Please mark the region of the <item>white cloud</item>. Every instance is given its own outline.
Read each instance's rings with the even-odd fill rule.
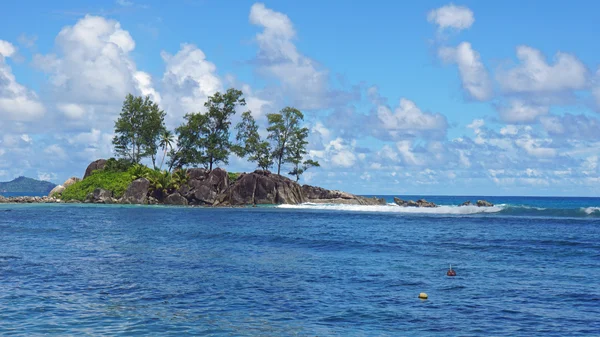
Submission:
[[[500,134],[503,135],[510,135],[512,136],[517,135],[519,130],[517,126],[513,125],[506,125],[506,126],[500,129]]]
[[[79,120],[83,118],[84,117],[86,113],[86,109],[84,105],[72,103],[67,103],[63,104],[58,104],[57,106],[58,110],[62,112],[67,118],[75,120]]]
[[[309,153],[310,157],[314,159],[318,159],[324,168],[334,167],[347,168],[355,165],[359,159],[355,153],[356,141],[348,142],[339,137],[326,144],[324,150],[310,150]]]
[[[0,40],[0,57],[9,57],[13,56],[16,52],[16,48],[9,42],[8,41]]]
[[[475,21],[473,12],[469,8],[462,6],[457,6],[451,3],[451,4],[432,10],[428,13],[427,18],[428,22],[436,24],[441,31],[448,28],[453,28],[460,31],[461,30],[470,28]]]
[[[560,52],[556,53],[554,60],[554,64],[548,64],[542,52],[528,46],[519,46],[517,49],[517,54],[520,64],[510,70],[498,72],[497,79],[503,89],[508,92],[554,92],[584,89],[588,83],[588,71],[583,63],[573,55]]]
[[[417,158],[417,157],[414,152],[413,154],[412,147],[412,142],[408,140],[403,140],[405,141],[400,141],[396,143],[396,148],[398,149],[399,153],[402,158],[403,162],[408,165],[414,165],[418,166],[423,164],[423,161]]]
[[[482,101],[490,99],[493,93],[493,88],[487,71],[481,60],[479,53],[473,49],[470,43],[466,42],[461,42],[456,48],[448,47],[439,48],[438,55],[445,63],[457,63],[463,87],[467,94],[474,99]]]
[[[318,122],[317,121],[313,127],[312,125],[311,132],[313,133],[317,133],[320,137],[322,142],[329,142],[329,141],[331,137],[331,131],[327,128],[319,121]]]
[[[477,144],[481,144],[485,143],[484,135],[482,129],[485,124],[484,120],[482,119],[475,119],[468,126],[467,124],[467,128],[473,129],[474,133],[475,133],[476,137],[474,141]]]
[[[161,102],[161,97],[159,93],[154,89],[151,76],[147,73],[142,71],[136,71],[133,76],[136,83],[137,87],[143,96],[150,96],[155,103],[160,104]]]
[[[38,174],[38,179],[44,181],[51,181],[56,179],[57,177],[58,176],[54,173],[40,172]]]
[[[180,49],[174,56],[164,51],[160,53],[167,66],[163,77],[164,93],[164,104],[169,113],[168,117],[175,124],[179,124],[183,115],[187,113],[203,111],[203,106],[209,96],[213,95],[215,92],[223,90],[223,85],[221,80],[216,73],[216,66],[207,60],[204,52],[192,44],[182,44]]]
[[[549,158],[556,157],[557,153],[556,149],[543,146],[544,141],[530,138],[522,138],[524,139],[519,139],[515,141],[516,145],[523,149],[530,155],[539,158]]]
[[[56,44],[59,54],[39,55],[34,56],[34,64],[49,75],[52,92],[57,102],[57,108],[73,121],[89,125],[95,125],[99,122],[108,125],[107,120],[111,121],[118,112],[118,108],[127,94],[150,94],[155,101],[160,101],[160,95],[153,89],[151,77],[147,74],[138,70],[130,55],[135,47],[135,42],[129,33],[121,27],[119,22],[97,16],[87,15],[74,25],[64,27],[56,38]]]
[[[67,158],[67,155],[65,150],[57,144],[53,144],[49,146],[47,146],[44,150],[44,152],[49,155],[54,159],[58,159],[63,160]]]
[[[447,123],[446,119],[443,115],[427,113],[421,111],[414,102],[405,98],[401,98],[398,106],[392,111],[386,106],[380,105],[377,109],[377,116],[381,124],[381,127],[387,131],[394,139],[408,135],[410,136],[419,135],[423,136],[437,134],[445,134],[447,127]]]
[[[13,56],[16,52],[16,48],[10,43],[6,41],[0,40],[0,119],[7,121],[32,121],[41,118],[45,112],[45,108],[38,99],[36,93],[17,82],[11,68],[6,62],[7,58]]]
[[[502,107],[499,110],[500,116],[505,122],[512,123],[529,123],[535,121],[539,117],[547,114],[550,109],[546,106],[542,106],[529,104],[521,100],[517,99],[512,99],[508,106]]]
[[[255,3],[251,8],[249,19],[250,23],[262,27],[262,31],[255,36],[259,49],[257,56],[258,71],[268,77],[274,78],[280,82],[285,95],[293,100],[293,104],[301,109],[313,109],[328,106],[328,72],[324,70],[319,70],[316,62],[300,53],[292,41],[297,36],[290,19],[284,14],[265,7],[263,3]]]

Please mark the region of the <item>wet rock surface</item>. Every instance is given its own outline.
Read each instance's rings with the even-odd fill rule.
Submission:
[[[439,206],[432,202],[430,202],[424,199],[420,199],[416,201],[410,200],[407,201],[399,198],[398,197],[394,197],[394,201],[398,206],[405,207],[420,207],[431,208],[437,207]]]

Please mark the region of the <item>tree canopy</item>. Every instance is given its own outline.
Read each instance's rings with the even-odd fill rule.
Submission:
[[[231,117],[235,114],[237,106],[244,106],[246,103],[240,90],[232,89],[228,89],[224,95],[218,92],[208,98],[207,102],[203,105],[208,109],[205,113],[193,113],[185,115],[186,122],[175,130],[179,138],[178,147],[179,151],[172,152],[175,156],[176,167],[181,167],[185,165],[191,165],[195,166],[202,165],[210,170],[220,162],[228,165],[228,158],[231,151],[230,133],[229,128],[231,124]]]
[[[252,162],[256,162],[257,166],[264,170],[268,170],[273,164],[273,159],[271,151],[271,147],[268,141],[262,140],[258,131],[259,128],[250,111],[242,113],[242,120],[236,126],[237,133],[236,138],[237,143],[234,148],[236,154],[241,157],[248,156],[248,160]]]
[[[164,120],[166,114],[151,100],[149,96],[143,97],[138,97],[128,94],[123,104],[122,110],[119,117],[115,123],[115,135],[113,139],[113,144],[117,155],[134,163],[138,163],[144,158],[151,157],[153,166],[155,166],[156,153],[158,148],[157,144],[161,131],[165,129]]]
[[[228,164],[229,154],[234,153],[240,157],[245,157],[263,170],[268,170],[275,164],[277,168],[277,174],[281,174],[281,168],[286,164],[291,167],[288,174],[294,176],[297,182],[301,175],[310,167],[319,166],[318,162],[306,158],[308,141],[309,129],[302,126],[305,117],[302,112],[292,107],[285,107],[277,113],[267,114],[266,139],[261,138],[258,124],[250,111],[243,112],[240,122],[235,126],[236,134],[233,138],[230,132],[231,120],[239,107],[247,105],[241,91],[232,88],[223,93],[217,92],[206,100],[204,112],[187,113],[182,124],[173,131],[167,130],[164,123],[165,113],[148,97],[136,97],[130,94],[125,99],[121,113],[115,124],[115,135],[113,142],[117,155],[124,161],[135,164],[146,158],[150,158],[156,170],[157,150],[162,149],[161,169],[167,156],[168,171],[191,166],[195,167],[202,166],[211,171],[219,163]]]

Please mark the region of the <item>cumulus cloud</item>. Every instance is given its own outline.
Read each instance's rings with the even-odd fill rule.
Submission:
[[[55,41],[59,54],[35,55],[34,64],[49,75],[50,89],[58,104],[58,110],[64,113],[67,118],[90,124],[107,119],[106,115],[113,117],[119,110],[114,108],[120,106],[126,94],[149,94],[153,100],[160,101],[160,97],[153,87],[150,75],[137,70],[130,54],[135,49],[135,42],[129,33],[121,27],[119,22],[97,16],[87,15],[74,25],[64,27],[59,33]]]
[[[7,121],[30,121],[38,119],[44,115],[45,111],[44,105],[40,102],[36,93],[17,82],[16,78],[7,62],[8,58],[14,56],[17,50],[10,42],[0,40],[0,119]]]
[[[497,73],[497,79],[503,90],[507,92],[528,93],[551,92],[555,92],[584,89],[588,84],[588,71],[584,64],[576,57],[570,54],[559,52],[555,55],[553,64],[549,64],[546,60],[542,52],[531,47],[522,45],[517,47],[517,57],[520,62],[516,67],[506,70],[502,70]]]
[[[403,97],[396,108],[392,111],[389,107],[383,105],[377,106],[376,113],[380,123],[379,127],[389,135],[393,139],[398,139],[406,137],[413,137],[420,136],[430,138],[437,138],[445,136],[447,128],[447,121],[444,115],[423,112],[414,102]]]
[[[446,63],[453,63],[457,64],[462,83],[464,89],[471,98],[482,101],[490,99],[493,92],[492,84],[487,71],[481,60],[479,53],[473,49],[470,43],[463,42],[455,48],[449,47],[442,47],[438,52],[439,57]]]
[[[212,95],[216,92],[223,90],[223,83],[216,73],[216,65],[207,60],[205,53],[193,44],[182,44],[179,50],[174,56],[164,51],[161,54],[166,66],[163,79],[164,104],[170,114],[169,118],[175,123],[179,123],[183,115],[187,113],[202,111],[204,102]]]
[[[309,155],[314,159],[318,159],[321,165],[327,169],[332,168],[349,168],[354,166],[358,161],[364,159],[364,157],[361,159],[361,156],[356,154],[356,140],[348,141],[338,137],[338,138],[332,140],[327,143],[323,150],[310,150]]]
[[[439,30],[442,30],[450,28],[458,30],[458,31],[470,28],[475,21],[473,12],[469,8],[462,6],[457,6],[451,3],[451,4],[432,10],[428,13],[427,18],[428,22],[432,23],[437,25]]]
[[[503,106],[499,107],[500,118],[501,117],[503,121],[510,123],[529,123],[537,120],[539,117],[547,114],[549,110],[547,106],[528,104],[527,102],[517,99],[512,99],[507,106]]]
[[[551,137],[573,140],[600,141],[600,121],[598,118],[584,115],[576,115],[567,113],[561,116],[548,116],[541,119],[541,123],[543,127]]]
[[[557,153],[556,149],[545,146],[548,143],[552,143],[549,141],[540,140],[528,138],[526,138],[516,140],[516,145],[526,151],[529,155],[540,158],[547,158],[556,157]]]
[[[318,65],[316,61],[300,53],[293,41],[296,37],[296,32],[291,21],[287,15],[268,8],[262,3],[255,3],[251,8],[249,19],[251,24],[261,27],[263,30],[256,35],[256,41],[259,49],[256,57],[257,71],[265,77],[275,79],[281,85],[270,89],[282,90],[286,100],[290,100],[290,104],[302,109],[315,109],[328,107],[335,102],[343,102],[353,95],[340,91],[332,90],[329,85],[329,72]]]
[[[0,56],[3,57],[10,57],[16,52],[16,48],[9,42],[8,41],[0,40]]]

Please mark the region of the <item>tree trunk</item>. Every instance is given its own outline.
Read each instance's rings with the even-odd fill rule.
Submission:
[[[162,165],[163,167],[165,156],[166,158],[167,151],[167,147],[165,147],[165,148],[162,160],[161,161],[160,168],[158,168],[162,170]]]
[[[278,159],[278,170],[277,174],[280,175],[280,170],[282,158],[282,157],[281,155]]]

